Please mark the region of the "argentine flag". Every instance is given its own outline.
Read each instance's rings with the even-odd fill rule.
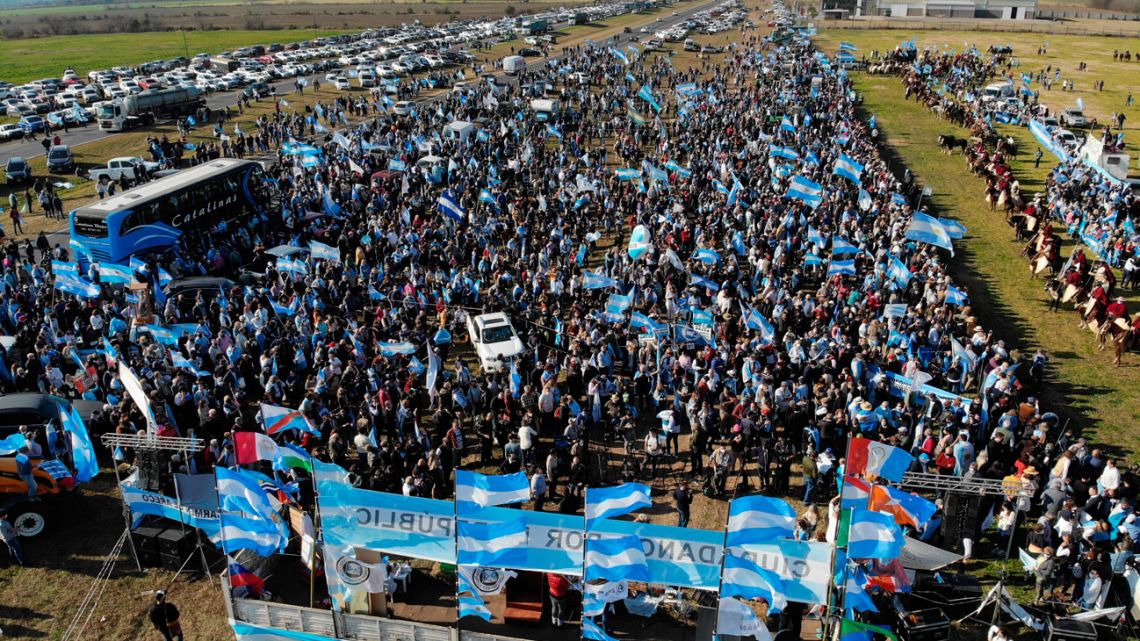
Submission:
[[[463,520],[458,520],[457,564],[492,568],[515,567],[525,564],[527,552],[527,530],[525,518],[507,522],[476,523]]]
[[[697,250],[693,253],[692,258],[706,264],[713,265],[717,264],[720,260],[719,253],[711,249],[702,248]]]
[[[680,165],[671,159],[663,164],[666,168],[678,174],[683,178],[689,178],[693,172],[688,168]]]
[[[626,53],[620,49],[614,47],[610,47],[609,50],[610,53],[619,60],[625,65],[628,66],[630,63],[629,59]]]
[[[838,261],[832,260],[829,264],[827,275],[828,278],[838,275],[845,275],[856,276],[855,259],[848,259],[846,260]]]
[[[604,580],[614,582],[623,580],[649,582],[650,576],[640,536],[629,535],[616,538],[586,539],[585,573],[584,580],[588,582],[596,580]]]
[[[440,212],[458,222],[463,222],[467,213],[463,210],[455,196],[448,190],[444,190],[438,198],[438,208]]]
[[[615,638],[607,634],[592,617],[584,616],[582,620],[582,634],[583,638],[593,641],[618,641]]]
[[[860,254],[861,250],[850,242],[841,237],[837,236],[833,239],[832,250],[832,255],[835,256],[847,254]]]
[[[60,422],[63,429],[69,436],[72,449],[74,467],[76,471],[75,480],[81,483],[88,482],[98,474],[99,469],[92,443],[88,430],[76,408],[72,406],[66,411],[60,411]]]
[[[720,596],[725,597],[741,597],[747,599],[761,598],[768,602],[770,613],[779,613],[787,604],[785,589],[782,578],[774,572],[763,568],[747,558],[728,552],[724,558]]]
[[[951,285],[948,285],[945,298],[946,304],[961,306],[968,304],[968,297],[963,291]]]
[[[313,258],[318,259],[327,260],[338,263],[341,261],[340,249],[315,240],[310,241],[310,242],[310,251]]]
[[[704,277],[694,273],[690,273],[689,285],[698,285],[704,287],[704,288],[714,292],[719,292],[720,286],[713,281]]]
[[[744,318],[747,327],[759,331],[763,340],[771,343],[774,339],[775,328],[766,318],[755,309],[748,305]]]
[[[474,509],[530,501],[530,491],[529,482],[524,472],[505,475],[486,475],[464,470],[456,470],[456,499],[460,508]]]
[[[647,85],[643,85],[637,95],[651,106],[655,112],[660,113],[662,109],[660,105],[656,100],[651,91]]]
[[[733,500],[730,504],[726,544],[729,548],[741,545],[791,537],[794,531],[796,518],[795,510],[785,501],[780,499],[761,495],[754,495]]]
[[[906,287],[913,275],[904,263],[898,258],[892,254],[888,254],[888,262],[887,273],[895,282],[900,287]]]
[[[907,239],[929,244],[949,250],[952,256],[954,255],[952,241],[947,231],[939,220],[922,212],[916,212],[913,217],[905,236]]]
[[[473,595],[463,595],[459,597],[459,618],[470,616],[476,616],[488,621],[492,618],[492,614],[486,606],[484,602],[479,596]]]
[[[614,279],[594,272],[584,271],[582,277],[582,287],[587,290],[594,289],[599,289],[613,287],[618,287],[618,282]]]
[[[587,488],[586,495],[585,514],[587,529],[594,520],[614,518],[642,508],[652,506],[651,491],[647,485],[636,483],[625,483],[614,487],[602,488]]]
[[[254,519],[224,511],[220,515],[220,523],[221,529],[220,540],[223,550],[228,554],[243,550],[251,550],[259,556],[268,557],[275,553],[283,550],[288,542],[288,537],[283,535],[280,530],[275,524],[263,519]]]
[[[851,558],[866,559],[893,559],[900,555],[905,544],[905,537],[900,527],[895,523],[892,515],[861,509],[853,509],[850,514],[850,525],[848,535],[848,554]]]
[[[822,186],[818,183],[812,181],[802,176],[797,175],[792,179],[785,197],[800,200],[806,203],[815,210],[822,202]]]
[[[795,125],[789,117],[785,115],[782,119],[780,126],[780,130],[790,132],[794,134],[797,130]]]
[[[552,136],[560,140],[563,138],[563,135],[559,128],[552,124],[547,124],[546,129],[547,133]]]
[[[789,147],[775,145],[771,145],[769,149],[771,156],[776,157],[783,158],[794,161],[800,158],[799,154],[793,149]]]
[[[220,509],[236,512],[241,512],[249,516],[270,520],[277,516],[276,512],[265,493],[261,488],[259,480],[246,471],[239,469],[231,469],[218,466],[215,470]]]
[[[838,176],[846,178],[857,185],[861,185],[861,173],[865,167],[846,154],[841,154],[834,167],[833,173]]]

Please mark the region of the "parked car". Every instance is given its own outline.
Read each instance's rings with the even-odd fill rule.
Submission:
[[[248,98],[252,98],[256,95],[263,97],[269,96],[270,92],[270,86],[265,82],[255,82],[243,90],[243,95]]]
[[[393,105],[392,109],[395,114],[403,116],[408,115],[414,110],[414,103],[409,101],[399,101]]]
[[[1061,124],[1066,127],[1070,127],[1083,128],[1089,126],[1089,119],[1084,115],[1082,110],[1077,108],[1072,108],[1064,110],[1060,115],[1059,118]]]
[[[32,171],[29,165],[25,159],[21,157],[10,157],[5,166],[5,173],[6,179],[9,185],[26,182],[30,182],[32,178]]]
[[[38,115],[29,115],[21,118],[18,124],[26,132],[36,133],[47,131],[47,121],[42,117]]]
[[[93,181],[98,181],[104,176],[115,182],[125,175],[128,179],[137,180],[144,172],[149,175],[160,167],[157,163],[147,162],[138,157],[118,157],[110,160],[105,168],[99,168],[91,170],[88,177]]]
[[[18,124],[12,123],[0,125],[0,140],[9,140],[20,139],[24,137],[24,131]]]
[[[56,173],[64,173],[74,171],[75,167],[74,155],[67,145],[55,145],[48,150],[47,157],[47,168],[49,172]]]

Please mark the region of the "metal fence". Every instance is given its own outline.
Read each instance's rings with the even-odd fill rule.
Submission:
[[[236,620],[254,625],[311,633],[341,639],[363,641],[521,641],[513,638],[415,622],[395,620],[372,616],[348,614],[265,601],[242,599],[232,599],[232,616]]]

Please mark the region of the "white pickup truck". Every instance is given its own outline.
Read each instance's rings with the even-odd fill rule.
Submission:
[[[467,326],[472,344],[479,359],[482,370],[489,373],[499,372],[523,351],[524,347],[506,314],[498,312],[468,317]]]
[[[117,181],[125,175],[129,180],[138,180],[144,171],[148,176],[160,167],[157,163],[146,161],[138,157],[118,157],[110,160],[105,168],[98,168],[90,170],[89,179],[93,181],[99,181],[104,175],[112,181]]]

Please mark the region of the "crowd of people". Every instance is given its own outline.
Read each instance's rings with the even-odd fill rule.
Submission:
[[[515,86],[504,96],[482,82],[417,103],[412,114],[396,115],[384,95],[340,97],[305,113],[283,108],[219,143],[222,155],[276,153],[270,179],[280,194],[280,210],[182,240],[170,258],[140,269],[140,278],[229,275],[269,247],[318,241],[337,248],[340,258],[269,264],[262,283],[159,300],[152,323],[197,327],[166,346],[135,321],[139,312],[123,287],[101,284],[99,297],[81,298],[52,289],[52,263],[9,244],[3,258],[4,301],[0,321],[14,337],[9,388],[105,401],[91,431],[196,436],[208,444],[190,460],[171,459],[170,470],[203,471],[234,462],[233,433],[262,429],[258,403],[297,408],[315,429],[276,435],[351,471],[352,483],[374,490],[447,499],[458,465],[532,474],[537,509],[558,498],[558,509],[577,510],[581,487],[628,479],[648,480],[677,507],[680,526],[689,523],[693,479],[713,498],[758,489],[821,505],[833,494],[849,438],[858,434],[913,451],[916,472],[1020,480],[1031,496],[1048,497],[1033,546],[1068,551],[1069,563],[1095,574],[1117,546],[1134,546],[1136,472],[1061,430],[1059,417],[1035,399],[1047,372],[1048,355],[1020,356],[977,320],[951,275],[949,251],[907,238],[921,192],[909,175],[894,176],[878,149],[873,125],[856,118],[858,98],[844,72],[797,34],[779,44],[748,28],[724,56],[675,63],[670,51],[639,51],[629,66],[602,43],[576,46],[519,77],[520,86],[550,78],[557,87],[558,109],[542,122]],[[462,347],[468,316],[493,311],[507,312],[525,344],[523,355],[497,373],[483,370]],[[142,382],[154,413],[154,426],[125,393],[116,362],[125,362]],[[439,134],[453,119],[480,123],[479,134],[452,140]],[[821,185],[818,202],[789,192],[798,177]],[[799,526],[804,539],[823,536],[811,510]],[[630,242],[639,226],[649,232],[651,250],[634,252]],[[862,165],[855,178],[834,171],[842,158]],[[438,358],[443,365],[430,381],[426,365]],[[223,111],[211,125],[228,132]],[[346,112],[366,121],[347,127]],[[444,189],[455,206],[438,206]],[[443,163],[416,164],[430,154]],[[832,268],[853,259],[851,272]],[[386,168],[390,179],[369,180]]]

